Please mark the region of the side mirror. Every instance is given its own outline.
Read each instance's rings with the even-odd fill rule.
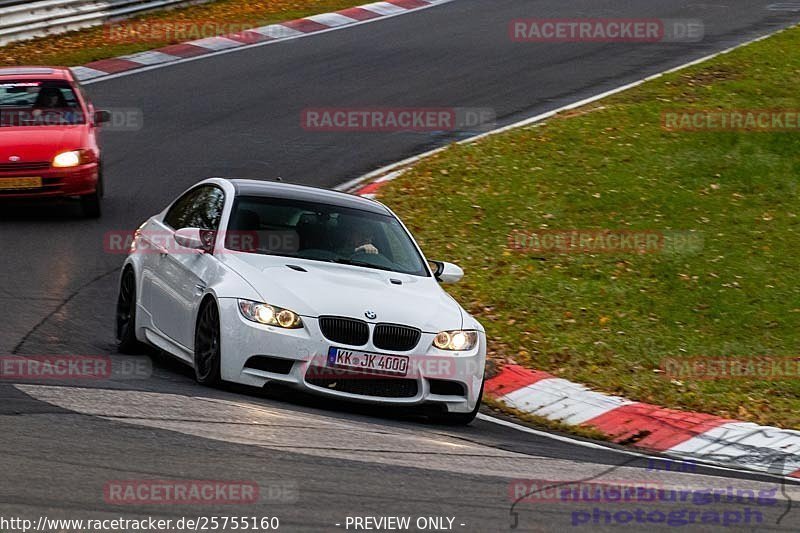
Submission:
[[[175,232],[174,237],[177,244],[185,248],[203,251],[208,251],[209,248],[203,235],[203,230],[196,228],[182,228]]]
[[[456,283],[462,279],[464,274],[463,270],[455,264],[441,261],[431,261],[434,267],[434,276],[440,283]]]
[[[111,112],[103,110],[99,110],[94,112],[94,120],[95,124],[101,124],[110,122],[111,118]]]

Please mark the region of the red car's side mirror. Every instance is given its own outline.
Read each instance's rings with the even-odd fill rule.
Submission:
[[[110,122],[111,118],[111,112],[103,110],[99,110],[94,112],[94,123],[98,125],[105,123]]]

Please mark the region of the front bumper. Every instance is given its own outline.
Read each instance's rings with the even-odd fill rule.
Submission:
[[[290,330],[254,323],[242,317],[235,299],[225,298],[219,300],[221,328],[221,376],[223,380],[259,387],[273,381],[312,393],[346,400],[400,406],[438,405],[454,413],[470,413],[478,401],[483,380],[486,355],[486,336],[481,332],[477,346],[466,352],[447,352],[436,349],[432,344],[435,333],[423,333],[416,349],[406,352],[392,352],[376,348],[372,343],[372,325],[370,325],[370,342],[364,346],[356,347],[333,343],[322,335],[316,318],[303,317],[303,328]],[[331,346],[372,353],[409,356],[409,374],[400,377],[333,370],[326,367],[328,350]],[[276,361],[275,365],[256,365],[259,360]],[[342,390],[331,388],[341,386],[345,381],[350,385]],[[325,379],[333,376],[342,379]]]
[[[0,182],[5,178],[42,177],[42,187],[33,189],[0,189],[0,200],[7,198],[47,198],[71,196],[80,196],[94,193],[97,189],[99,176],[99,165],[97,162],[70,168],[51,168],[40,170],[35,170],[0,172]]]

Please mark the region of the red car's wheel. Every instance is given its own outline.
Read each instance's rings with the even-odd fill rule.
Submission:
[[[80,197],[82,211],[85,217],[90,218],[99,218],[101,215],[101,200],[103,196],[103,176],[101,171],[98,176],[98,181],[96,190],[91,194]]]

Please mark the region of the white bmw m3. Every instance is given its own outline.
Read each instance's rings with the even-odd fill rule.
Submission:
[[[136,352],[145,342],[192,365],[198,382],[209,386],[225,381],[260,387],[273,381],[332,398],[424,408],[436,422],[467,424],[477,415],[483,390],[486,343],[484,328],[438,285],[459,280],[464,273],[455,264],[428,261],[406,228],[390,209],[378,202],[329,190],[270,182],[213,178],[193,186],[162,212],[149,219],[136,231],[121,273],[116,319],[117,336],[120,352]]]

